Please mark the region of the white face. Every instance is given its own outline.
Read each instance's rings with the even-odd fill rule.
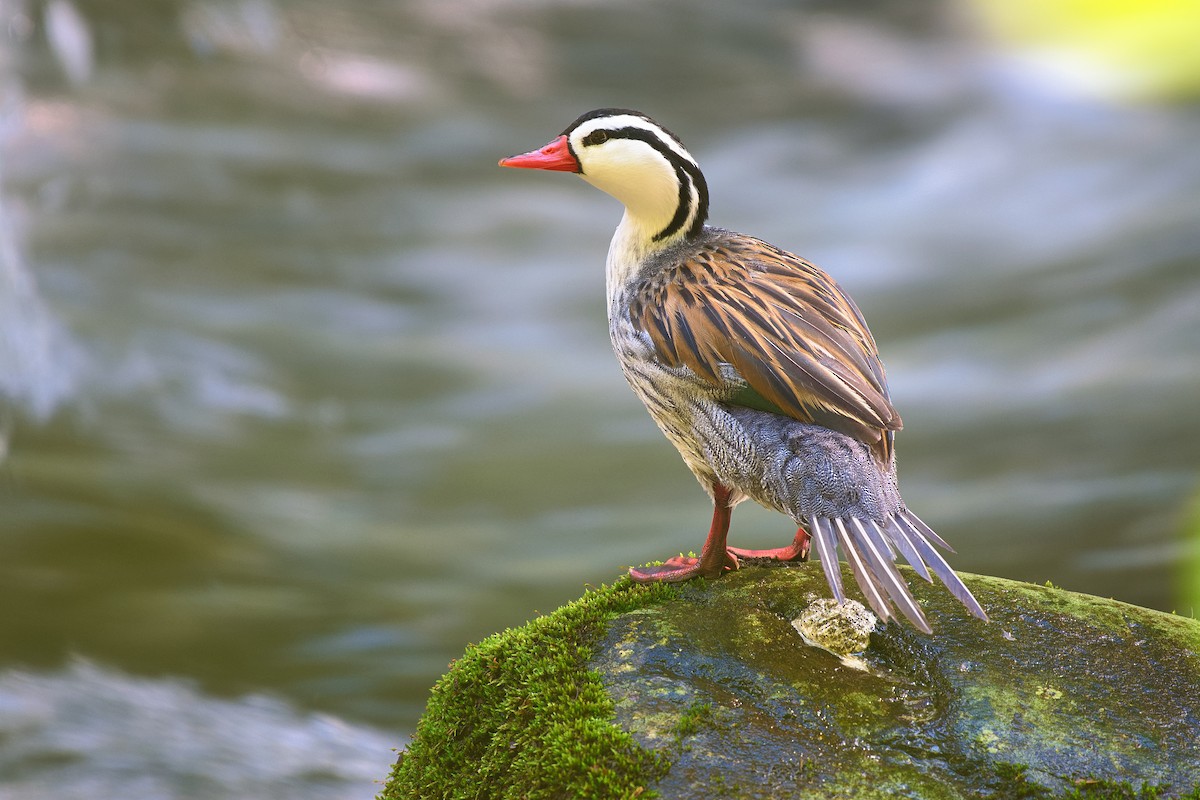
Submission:
[[[583,179],[622,202],[632,216],[643,219],[650,226],[672,217],[679,202],[679,181],[676,170],[661,149],[665,148],[677,156],[694,164],[692,157],[668,134],[652,123],[638,116],[621,114],[588,120],[570,132],[568,136],[571,147],[581,166]]]

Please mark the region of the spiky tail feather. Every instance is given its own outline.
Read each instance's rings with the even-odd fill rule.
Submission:
[[[812,538],[833,595],[841,602],[845,599],[838,560],[839,545],[844,552],[861,591],[876,614],[885,622],[896,617],[893,605],[919,629],[926,633],[933,632],[895,564],[897,551],[923,579],[932,583],[931,571],[972,614],[985,621],[989,618],[970,591],[936,549],[935,545],[953,553],[952,548],[913,513],[905,509],[886,519],[882,525],[874,521],[855,518],[814,518],[809,520]]]

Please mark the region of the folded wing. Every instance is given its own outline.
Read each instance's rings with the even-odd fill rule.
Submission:
[[[655,274],[637,287],[630,309],[631,322],[649,336],[661,361],[670,366],[685,366],[719,389],[727,390],[726,402],[768,410],[845,433],[871,445],[884,462],[890,459],[893,433],[903,426],[891,403],[876,345],[857,307],[830,276],[806,261],[759,240],[741,235],[713,240],[687,260]],[[730,366],[740,380],[731,382],[723,365]]]

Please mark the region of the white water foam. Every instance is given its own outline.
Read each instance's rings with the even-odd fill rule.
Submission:
[[[86,661],[77,661],[58,672],[7,671],[0,674],[0,800],[38,800],[71,797],[153,800],[246,798],[292,800],[365,800],[375,796],[396,757],[394,750],[403,738],[326,715],[302,712],[280,700],[257,696],[228,700],[209,697],[182,680],[134,678]]]

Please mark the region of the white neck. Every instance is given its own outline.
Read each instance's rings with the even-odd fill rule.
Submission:
[[[635,279],[643,265],[658,252],[697,232],[707,216],[708,205],[707,186],[694,160],[671,135],[644,117],[627,113],[616,113],[585,120],[568,133],[581,166],[580,177],[620,201],[626,209],[611,242],[606,265],[607,290],[611,317],[622,289]]]
[[[672,169],[659,169],[639,174],[636,181],[625,184],[616,181],[591,179],[586,174],[581,177],[622,201],[625,206],[625,211],[610,243],[606,264],[606,283],[610,318],[620,290],[633,280],[646,260],[687,236],[692,221],[700,209],[700,202],[694,191],[690,200],[686,222],[666,238],[658,238],[671,224],[677,213],[680,202],[678,179]]]
[[[610,319],[613,313],[618,293],[632,281],[641,266],[649,257],[675,242],[685,234],[681,233],[665,241],[653,241],[654,235],[663,228],[665,222],[649,222],[633,215],[627,208],[610,242],[606,263],[606,286]]]

